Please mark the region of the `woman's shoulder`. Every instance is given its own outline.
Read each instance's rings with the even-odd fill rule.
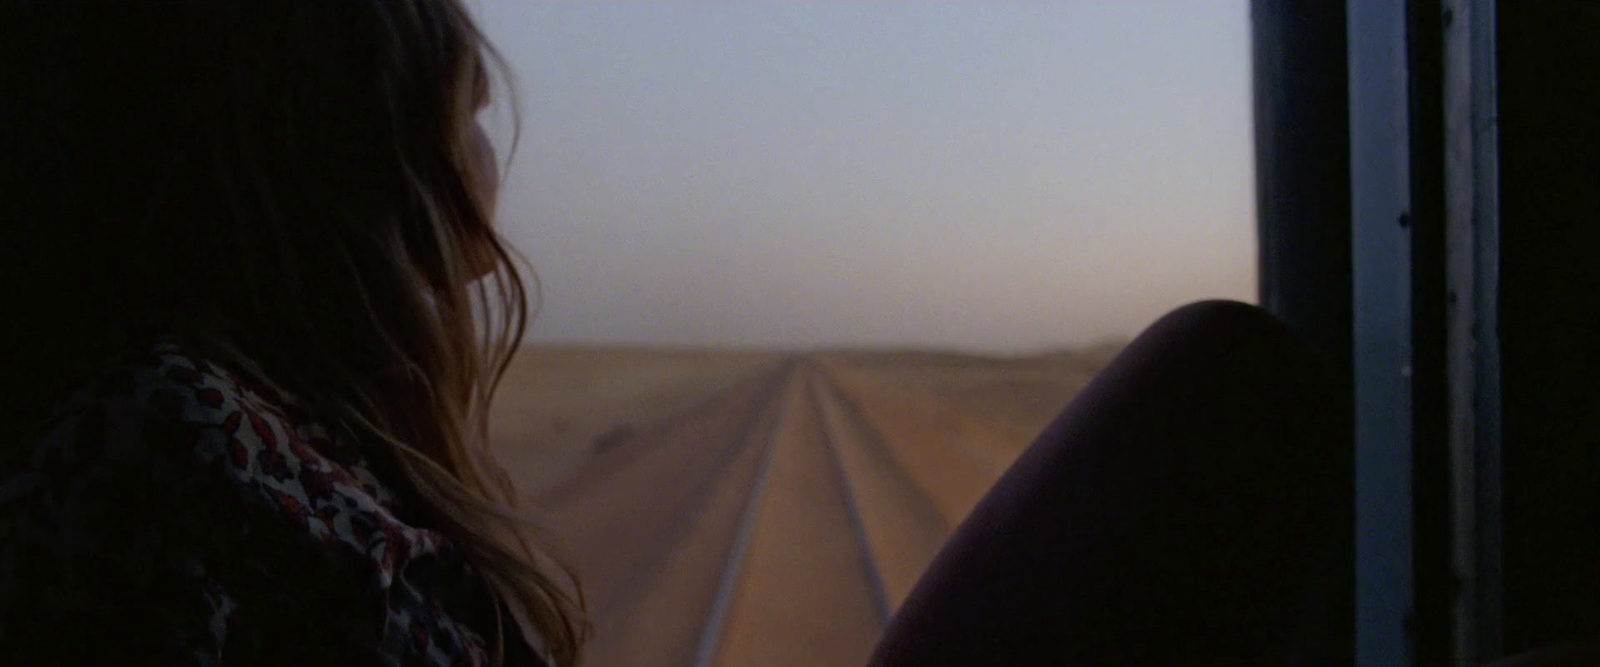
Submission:
[[[462,598],[473,599],[471,569],[442,534],[400,519],[397,495],[379,479],[358,445],[322,424],[314,410],[256,374],[169,338],[159,338],[101,369],[56,406],[33,437],[5,451],[0,478],[0,609],[55,605],[55,612],[34,615],[90,626],[144,607],[165,621],[138,634],[169,638],[163,645],[213,657],[221,652],[282,651],[284,639],[326,659],[410,655],[434,658],[425,664],[450,664],[482,653],[482,638],[453,621],[433,592],[467,589]],[[0,646],[19,639],[24,622],[0,621]],[[339,644],[355,653],[325,652]]]
[[[36,437],[17,448],[36,461],[68,454],[78,460],[88,453],[115,460],[137,458],[147,463],[170,465],[226,479],[294,518],[316,536],[329,539],[348,538],[327,522],[329,511],[315,511],[332,499],[343,498],[347,506],[392,515],[400,504],[397,495],[377,475],[369,459],[352,439],[333,430],[303,401],[229,359],[163,335],[106,365],[53,407]]]

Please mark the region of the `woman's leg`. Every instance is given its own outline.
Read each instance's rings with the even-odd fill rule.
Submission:
[[[1340,660],[1304,649],[1321,639],[1335,655],[1348,607],[1351,487],[1348,397],[1321,358],[1262,310],[1236,302],[1204,302],[1176,310],[1153,325],[1108,366],[1016,462],[962,524],[892,620],[871,661],[877,667],[940,665],[1131,665],[1286,664],[1322,664]]]

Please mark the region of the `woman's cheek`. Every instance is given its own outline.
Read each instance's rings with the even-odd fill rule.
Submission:
[[[500,176],[492,145],[482,127],[476,121],[469,130],[468,147],[472,157],[475,185],[478,190],[477,194],[484,203],[486,210],[492,213],[497,203]]]

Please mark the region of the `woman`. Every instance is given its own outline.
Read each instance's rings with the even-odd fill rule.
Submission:
[[[575,664],[582,637],[580,603],[558,568],[532,548],[509,481],[491,459],[486,440],[486,405],[524,329],[523,287],[490,222],[498,174],[475,113],[489,102],[487,61],[500,62],[457,0],[105,2],[8,2],[0,12],[3,191],[5,396],[0,412],[0,662],[7,664]]]

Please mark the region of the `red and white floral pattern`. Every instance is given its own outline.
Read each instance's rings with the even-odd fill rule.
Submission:
[[[41,438],[0,451],[0,664],[72,664],[104,660],[117,664],[235,665],[256,664],[487,665],[483,635],[494,623],[494,604],[483,583],[448,537],[408,519],[402,499],[380,480],[368,456],[351,440],[333,435],[304,405],[245,372],[225,369],[163,338],[141,356],[110,368],[57,408]],[[542,661],[508,646],[507,665]]]

